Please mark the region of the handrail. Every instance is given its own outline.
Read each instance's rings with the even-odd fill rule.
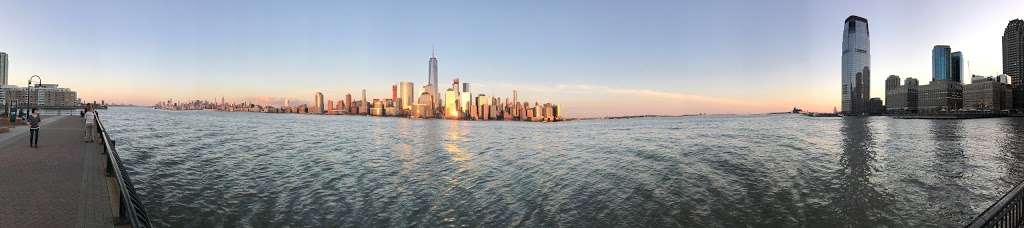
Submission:
[[[998,201],[992,205],[965,227],[970,228],[977,228],[1000,227],[1013,228],[1020,227],[1024,221],[1024,195],[1021,194],[1024,189],[1024,181],[1016,185],[1013,189],[1006,194]]]
[[[115,178],[118,184],[117,189],[120,197],[119,201],[118,216],[115,221],[119,225],[129,224],[134,228],[147,228],[152,226],[148,216],[135,190],[135,188],[116,150],[116,141],[110,138],[105,127],[97,114],[95,120],[99,134],[102,139],[104,148],[104,153],[107,154],[107,175]]]

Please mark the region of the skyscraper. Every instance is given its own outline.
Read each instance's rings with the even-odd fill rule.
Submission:
[[[438,82],[438,61],[436,57],[436,50],[433,50],[431,57],[429,60],[428,79],[428,84],[431,88],[428,89],[428,92],[432,98],[433,102],[433,107],[430,108],[436,112],[435,108],[436,109],[439,105]]]
[[[959,51],[951,53],[950,66],[951,71],[950,72],[951,80],[957,82],[963,83],[963,78],[965,67],[965,63],[963,59],[963,53]]]
[[[314,110],[310,111],[312,112],[317,113],[323,113],[324,109],[324,98],[322,93],[321,92],[317,92],[315,93],[314,104]]]
[[[7,85],[8,83],[8,58],[7,53],[3,52],[0,52],[0,86]]]
[[[370,105],[366,97],[366,90],[364,89],[362,89],[362,93],[361,97],[362,97],[359,105],[360,110],[359,111],[360,114],[368,114],[369,112],[369,105]]]
[[[842,92],[841,96],[842,108],[842,113],[853,115],[860,115],[866,112],[866,103],[869,99],[870,93],[870,50],[868,21],[864,18],[854,15],[850,15],[845,21],[843,41],[842,60]]]
[[[414,84],[411,82],[403,81],[399,83],[399,96],[398,100],[400,104],[400,107],[402,110],[407,112],[411,110],[415,102],[414,97]]]
[[[468,114],[470,111],[473,104],[472,99],[472,94],[470,91],[470,87],[468,82],[463,82],[462,85],[462,90],[459,96],[460,105],[463,113],[466,113],[465,116],[469,116]]]
[[[397,100],[398,94],[398,85],[396,84],[394,85],[392,85],[392,96],[391,100],[393,101]]]
[[[951,80],[951,70],[952,72],[951,63],[951,50],[950,46],[946,45],[935,45],[932,52],[932,71],[933,75],[932,80],[935,81],[946,81]]]
[[[1024,108],[1024,79],[1024,22],[1020,19],[1015,19],[1010,21],[1005,29],[1002,39],[1002,47],[1003,73],[1009,75],[1011,79],[1011,83],[1013,94],[1013,109],[1020,109]]]

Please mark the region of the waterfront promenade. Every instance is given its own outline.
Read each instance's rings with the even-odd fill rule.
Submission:
[[[111,198],[112,179],[105,177],[103,148],[100,144],[83,142],[82,120],[77,116],[44,116],[41,128],[38,148],[29,148],[27,127],[21,126],[9,132],[0,134],[0,227],[6,228],[27,227],[114,227],[112,208],[116,208]]]

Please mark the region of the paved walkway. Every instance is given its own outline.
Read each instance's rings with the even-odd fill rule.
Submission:
[[[24,130],[0,133],[0,227],[5,228],[32,227],[113,227],[112,206],[108,189],[108,180],[105,176],[105,157],[101,153],[103,147],[95,143],[82,143],[83,132],[81,119],[77,116],[44,116],[40,132],[39,148],[29,148],[28,133]]]

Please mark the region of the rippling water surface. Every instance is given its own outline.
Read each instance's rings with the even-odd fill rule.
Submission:
[[[484,122],[283,114],[160,111],[144,108],[113,108],[102,112],[154,223],[162,227],[366,227],[389,226],[549,227],[644,226],[671,227],[906,227],[910,226],[961,227],[1024,178],[1024,118],[957,120],[900,120],[883,117],[857,118],[812,118],[793,115],[730,116],[573,121],[556,123]]]

